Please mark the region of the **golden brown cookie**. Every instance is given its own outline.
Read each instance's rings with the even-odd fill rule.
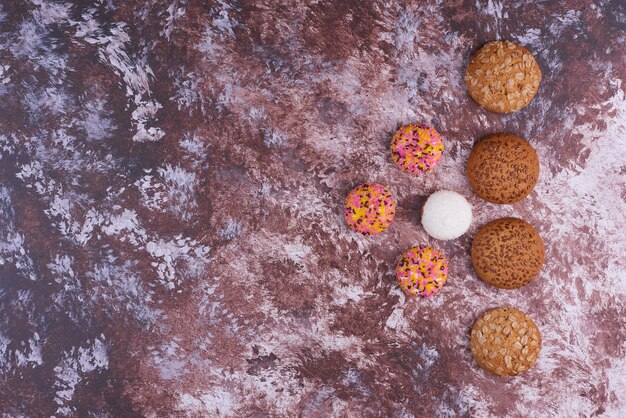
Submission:
[[[471,59],[466,72],[465,79],[470,94],[475,101],[488,110],[500,113],[506,113],[516,111],[528,105],[538,90],[541,80],[541,71],[538,64],[533,56],[527,49],[507,41],[496,41],[485,44]]]
[[[475,193],[480,197],[492,203],[507,204],[516,202],[526,197],[532,191],[536,184],[539,176],[539,162],[536,151],[527,141],[513,134],[493,134],[479,141],[474,147],[468,159],[467,172],[469,181]]]
[[[470,348],[473,356],[480,367],[489,372],[501,376],[514,376],[522,373],[529,369],[536,361],[541,350],[541,335],[537,326],[527,314],[515,308],[509,307],[499,307],[486,312],[477,319],[472,328],[470,342]]]
[[[471,255],[472,263],[479,277],[486,282],[498,288],[509,289],[519,288],[525,285],[535,278],[541,269],[544,259],[544,246],[541,238],[537,232],[529,223],[517,218],[502,218],[493,221],[480,228],[472,242]]]

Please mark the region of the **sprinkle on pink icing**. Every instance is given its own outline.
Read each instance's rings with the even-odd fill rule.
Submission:
[[[374,183],[366,183],[356,187],[350,192],[346,200],[344,208],[344,215],[347,223],[352,229],[365,235],[374,235],[385,231],[390,225],[395,214],[396,203],[388,189],[380,184]]]
[[[447,260],[439,250],[429,247],[413,247],[403,255],[396,268],[396,272],[397,280],[399,285],[405,293],[415,296],[430,297],[437,293],[447,281],[448,269]]]
[[[421,124],[410,124],[399,129],[395,134],[391,143],[391,151],[393,160],[400,169],[411,174],[420,174],[432,170],[436,165],[442,156],[444,149],[444,144],[440,135],[434,128]]]

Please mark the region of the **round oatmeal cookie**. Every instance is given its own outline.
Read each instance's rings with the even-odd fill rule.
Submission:
[[[471,250],[471,258],[474,269],[482,280],[496,287],[506,289],[513,289],[522,287],[534,279],[541,270],[544,260],[544,246],[541,238],[537,232],[529,223],[517,218],[502,218],[493,221],[480,228],[473,240]]]
[[[542,341],[540,331],[534,322],[527,314],[520,310],[512,307],[499,307],[486,312],[477,319],[471,330],[470,347],[472,355],[480,367],[493,374],[500,376],[513,376],[521,374],[534,365],[540,353]]]
[[[473,190],[481,198],[492,203],[503,204],[510,204],[518,201],[528,196],[535,186],[539,177],[539,161],[535,149],[525,140],[515,135],[502,133],[490,135],[478,142],[474,147],[469,157],[467,167],[467,176]]]
[[[527,49],[508,41],[496,41],[485,44],[471,59],[466,70],[465,79],[469,92],[473,99],[486,109],[494,112],[505,113],[516,111],[528,105],[537,92],[541,81],[541,71],[538,64],[533,56]]]
[[[396,273],[397,281],[402,290],[406,293],[413,296],[430,297],[434,295],[443,287],[446,282],[448,273],[448,264],[446,259],[440,251],[431,247],[413,247],[402,256],[396,268]]]

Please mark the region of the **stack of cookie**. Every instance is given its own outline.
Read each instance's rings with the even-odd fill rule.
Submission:
[[[489,42],[470,59],[465,79],[471,96],[485,109],[500,113],[516,111],[528,105],[538,90],[541,79],[540,69],[532,54],[522,47],[506,41]],[[501,218],[480,227],[472,243],[471,258],[475,271],[482,280],[498,288],[515,289],[525,285],[538,275],[544,261],[544,247],[540,236],[530,224],[518,218]],[[480,198],[495,204],[511,204],[528,196],[536,185],[539,174],[539,162],[536,152],[527,141],[511,133],[497,133],[486,137],[475,145],[468,160],[467,173],[471,187]],[[541,335],[535,323],[523,312],[513,307],[499,307],[484,313],[475,323],[471,333],[470,344],[472,355],[483,369],[500,376],[512,376],[526,371],[534,364],[541,348]],[[415,246],[404,253],[396,267],[396,278],[399,286],[408,296],[431,297],[441,290],[448,278],[448,261],[440,250],[426,246]],[[443,155],[444,145],[442,137],[433,127],[417,123],[401,127],[392,138],[390,150],[393,161],[403,172],[419,175],[433,170]],[[376,183],[363,183],[351,191],[344,204],[344,216],[348,225],[354,230],[365,235],[376,235],[388,229],[395,215],[396,203],[388,188]],[[422,225],[428,234],[438,240],[456,239],[468,231],[472,220],[471,206],[460,193],[441,189],[429,197],[422,211]]]

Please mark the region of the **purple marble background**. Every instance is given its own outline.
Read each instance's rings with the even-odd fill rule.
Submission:
[[[285,417],[339,417],[510,416],[529,417],[626,416],[626,160],[626,4],[622,1],[383,1],[182,0],[4,1],[0,5],[0,412],[5,416]],[[530,48],[544,71],[537,98],[524,110],[504,116],[483,111],[471,100],[463,83],[464,68],[474,50],[492,39],[508,39]],[[502,216],[519,216],[535,226],[546,244],[546,261],[540,276],[525,288],[511,292],[487,286],[474,275],[469,258],[471,239],[479,226]],[[541,164],[540,182],[529,198],[510,206],[491,205],[473,196],[463,170],[474,141],[498,130],[523,135],[537,150]],[[470,326],[482,311],[500,305],[514,305],[530,313],[543,333],[543,350],[535,367],[518,378],[502,379],[486,374],[473,362],[468,346]],[[446,253],[450,261],[449,284],[432,300],[406,299],[393,281],[393,268],[401,253],[414,244],[432,244]],[[387,184],[400,203],[393,227],[379,237],[364,237],[349,231],[341,217],[341,206],[348,191],[363,180]],[[445,138],[446,152],[437,170],[420,178],[402,173],[392,164],[387,146],[397,126],[415,121],[433,124]],[[419,210],[427,195],[443,188],[459,191],[473,203],[475,219],[468,234],[452,242],[436,242],[419,225]]]

